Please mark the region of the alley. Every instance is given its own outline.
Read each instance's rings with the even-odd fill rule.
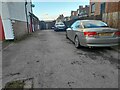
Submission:
[[[38,31],[29,35],[28,36],[28,37],[23,40],[13,43],[3,50],[3,57],[2,61],[3,73],[3,86],[8,82],[13,80],[26,79],[32,79],[33,81],[33,87],[36,88],[117,88],[118,86],[118,52],[114,50],[111,48],[95,48],[91,49],[83,47],[82,46],[79,50],[75,48],[73,43],[65,37],[65,32],[55,32],[52,30],[46,30],[42,31]]]

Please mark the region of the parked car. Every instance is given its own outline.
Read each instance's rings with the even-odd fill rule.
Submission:
[[[62,29],[62,31],[66,30],[66,27],[64,23],[62,22],[56,22],[54,28],[55,31],[61,31]]]
[[[75,21],[71,26],[72,27],[67,28],[66,33],[66,38],[68,38],[75,43],[75,47],[78,48],[81,46],[94,47],[106,47],[115,46],[119,44],[120,40],[120,32],[119,30],[114,28],[110,28],[107,24],[101,21],[97,20],[77,20],[79,21]]]

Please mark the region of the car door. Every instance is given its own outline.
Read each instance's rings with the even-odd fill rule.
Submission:
[[[80,26],[80,21],[76,21],[75,25],[74,26],[72,32],[72,36],[71,34],[72,38],[72,41],[74,41],[75,37],[79,32]]]
[[[68,29],[67,27],[66,33],[68,38],[71,39],[71,36],[70,36],[72,29],[70,26]]]
[[[75,35],[77,35],[79,39],[79,42],[82,43],[84,42],[84,31],[83,33],[84,28],[81,21],[77,24],[76,29]],[[74,37],[75,37],[75,36],[74,35]]]
[[[75,27],[77,22],[78,21],[74,22],[71,26],[71,30],[69,32],[69,38],[73,41],[74,41],[73,38],[74,34],[73,36],[74,32],[75,29],[76,31],[76,27]]]

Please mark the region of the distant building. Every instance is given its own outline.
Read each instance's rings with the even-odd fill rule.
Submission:
[[[49,20],[51,21],[40,21],[40,29],[43,30],[54,29],[51,27],[54,27],[56,21],[55,20],[53,21]]]
[[[62,21],[63,23],[64,19],[64,15],[63,14],[59,15],[59,17],[57,19],[57,21]]]
[[[83,17],[88,17],[89,15],[89,5],[84,6],[86,7],[80,6],[79,7],[77,10],[78,11],[71,11],[71,19],[77,19]]]
[[[77,16],[77,11],[71,11],[71,16]]]
[[[89,5],[84,6],[86,7],[81,6],[80,5],[78,10],[77,8],[77,13],[79,17],[85,17],[89,16]]]
[[[78,14],[77,11],[71,11],[71,14],[70,19],[77,19],[78,18]]]
[[[120,28],[120,1],[117,0],[117,2],[94,2],[91,0],[90,1],[90,9],[89,16],[95,16],[93,17],[99,16],[103,19],[102,20],[108,23],[108,25],[116,28]]]
[[[64,21],[69,21],[70,19],[70,17],[68,16],[64,18]]]
[[[45,21],[40,21],[40,30],[45,30],[46,29],[46,25]]]

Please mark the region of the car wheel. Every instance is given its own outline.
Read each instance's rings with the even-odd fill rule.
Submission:
[[[74,41],[76,49],[77,48],[81,47],[80,46],[80,44],[78,36],[76,36]]]

